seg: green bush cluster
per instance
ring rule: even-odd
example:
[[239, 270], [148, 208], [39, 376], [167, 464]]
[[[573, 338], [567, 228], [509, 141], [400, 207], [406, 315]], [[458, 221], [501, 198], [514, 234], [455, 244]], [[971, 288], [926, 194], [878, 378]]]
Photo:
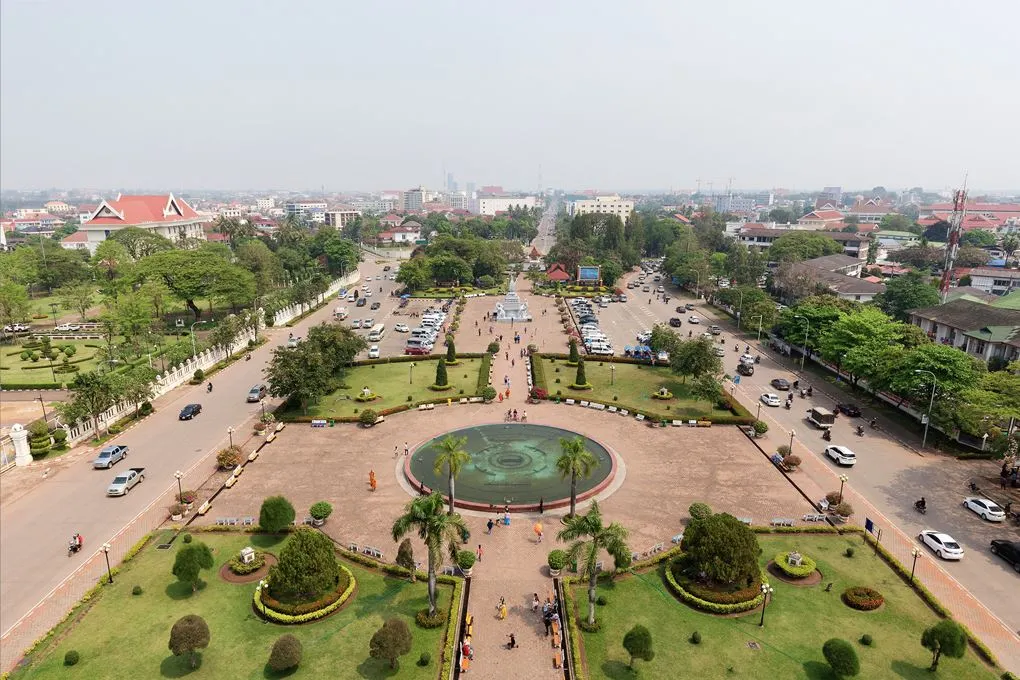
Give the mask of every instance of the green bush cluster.
[[842, 600], [847, 606], [860, 611], [871, 611], [876, 609], [884, 603], [884, 597], [876, 590], [869, 587], [859, 586], [853, 586], [845, 590], [842, 595]]
[[687, 590], [676, 580], [672, 569], [666, 568], [665, 573], [668, 587], [680, 600], [698, 609], [712, 613], [721, 614], [732, 614], [751, 610], [761, 605], [764, 595], [758, 590], [757, 594], [753, 599], [738, 603], [724, 604], [708, 601], [698, 597]]
[[543, 362], [541, 360], [541, 356], [533, 353], [528, 357], [531, 364], [533, 383], [534, 387], [548, 390], [548, 386], [544, 370]]
[[265, 566], [266, 560], [265, 554], [256, 550], [253, 560], [249, 563], [244, 563], [239, 556], [232, 558], [229, 563], [229, 568], [234, 574], [243, 576], [253, 573]]
[[80, 654], [75, 650], [69, 650], [65, 653], [64, 660], [64, 666], [73, 666], [79, 663], [80, 659]]
[[[263, 604], [265, 604], [264, 612], [267, 618], [276, 622], [286, 624], [303, 623], [325, 617], [335, 611], [347, 601], [354, 590], [356, 583], [354, 576], [348, 568], [343, 565], [339, 565], [341, 572], [341, 582], [346, 581], [346, 586], [341, 590], [340, 588], [315, 603], [309, 603], [295, 606], [303, 608], [313, 604], [323, 604], [322, 608], [301, 613], [289, 614], [275, 608], [277, 606], [288, 607], [268, 596], [264, 589], [255, 592], [254, 599], [256, 607], [259, 611], [263, 611]], [[332, 601], [323, 603], [327, 599]]]
[[446, 624], [447, 618], [447, 612], [437, 609], [434, 615], [430, 616], [427, 608], [418, 611], [415, 616], [416, 622], [419, 627], [426, 629], [431, 629], [438, 628]]
[[790, 564], [787, 559], [790, 552], [784, 551], [776, 554], [774, 561], [775, 566], [785, 575], [791, 578], [796, 579], [805, 578], [813, 574], [817, 567], [816, 561], [805, 555], [801, 555], [801, 565], [797, 566]]

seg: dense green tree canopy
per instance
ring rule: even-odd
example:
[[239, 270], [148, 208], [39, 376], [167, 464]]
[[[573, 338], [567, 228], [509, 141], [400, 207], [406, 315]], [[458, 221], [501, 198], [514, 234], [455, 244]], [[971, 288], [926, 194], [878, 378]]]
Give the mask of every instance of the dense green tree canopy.
[[767, 251], [767, 256], [770, 261], [777, 262], [794, 262], [806, 260], [828, 255], [839, 254], [843, 252], [843, 247], [830, 237], [812, 231], [794, 231], [777, 238]]
[[923, 308], [939, 305], [940, 299], [938, 289], [927, 274], [921, 272], [913, 271], [900, 276], [894, 277], [886, 283], [886, 290], [875, 297], [874, 302], [883, 312], [896, 319], [906, 322], [909, 318], [908, 310]]

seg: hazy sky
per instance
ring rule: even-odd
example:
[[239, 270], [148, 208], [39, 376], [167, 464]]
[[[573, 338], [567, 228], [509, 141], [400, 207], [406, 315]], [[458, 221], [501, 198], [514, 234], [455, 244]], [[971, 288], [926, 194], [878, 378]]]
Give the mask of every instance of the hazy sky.
[[888, 2], [746, 1], [416, 1], [176, 0], [164, 2], [1, 0], [0, 21], [0, 182], [3, 188], [83, 187], [379, 189], [442, 185], [444, 167], [460, 181], [534, 189], [541, 165], [544, 185], [567, 188], [693, 188], [698, 177], [721, 190], [732, 176], [734, 187], [921, 186], [936, 190], [957, 185], [968, 171], [972, 188], [1020, 189], [1020, 53], [1016, 36], [1020, 10], [1017, 0], [983, 0], [977, 3], [907, 0]]

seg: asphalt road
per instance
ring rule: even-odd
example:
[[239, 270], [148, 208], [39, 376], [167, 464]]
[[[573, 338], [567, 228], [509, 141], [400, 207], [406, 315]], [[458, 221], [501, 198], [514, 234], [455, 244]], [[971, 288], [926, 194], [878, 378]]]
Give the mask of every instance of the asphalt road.
[[[228, 445], [228, 426], [247, 434], [250, 421], [262, 408], [244, 401], [251, 385], [264, 381], [262, 372], [273, 346], [285, 343], [290, 332], [303, 337], [310, 326], [331, 319], [336, 301], [330, 301], [321, 309], [292, 328], [268, 329], [269, 342], [253, 352], [253, 360], [237, 362], [213, 376], [214, 392], [208, 395], [204, 386], [183, 386], [155, 401], [156, 412], [135, 427], [110, 441], [129, 445], [131, 455], [112, 470], [92, 470], [91, 455], [79, 455], [73, 464], [54, 473], [35, 489], [0, 508], [0, 630], [5, 631], [78, 567], [80, 563], [175, 483], [174, 471], [186, 470], [208, 453]], [[118, 471], [131, 467], [145, 467], [145, 480], [124, 497], [107, 498], [104, 491]], [[66, 548], [70, 535], [80, 531], [86, 540], [85, 554], [67, 557]], [[203, 412], [191, 421], [178, 421], [178, 413], [183, 406], [194, 401], [203, 405]], [[378, 276], [383, 268], [369, 259], [361, 265], [362, 276]]]
[[[960, 461], [933, 454], [920, 454], [920, 433], [907, 430], [864, 407], [864, 418], [839, 417], [832, 431], [832, 444], [841, 444], [854, 450], [859, 460], [854, 467], [840, 470], [850, 477], [849, 483], [908, 535], [916, 536], [921, 530], [931, 528], [951, 534], [967, 552], [961, 562], [939, 562], [941, 566], [1013, 629], [1020, 632], [1020, 578], [1006, 562], [989, 553], [989, 541], [994, 538], [1020, 540], [1020, 531], [1015, 524], [990, 524], [962, 506], [963, 499], [972, 494], [967, 484], [973, 479], [983, 478], [979, 485], [996, 501], [1014, 500], [1014, 506], [1020, 505], [1020, 497], [1015, 490], [1008, 496], [986, 478], [999, 470], [992, 462]], [[726, 354], [722, 359], [725, 372], [733, 376], [739, 355], [747, 344], [763, 358], [752, 377], [742, 377], [736, 395], [755, 414], [761, 393], [774, 392], [785, 400], [785, 394], [768, 385], [773, 378], [798, 379], [798, 365], [761, 348], [753, 335], [734, 337], [735, 322], [698, 300], [695, 312], [676, 313], [675, 308], [693, 300], [691, 295], [666, 284], [667, 304], [639, 290], [628, 290], [628, 303], [613, 303], [598, 312], [600, 326], [610, 338], [618, 355], [626, 345], [635, 345], [635, 335], [675, 316], [681, 316], [683, 326], [673, 329], [685, 337], [692, 330], [696, 338], [712, 322], [722, 326]], [[794, 432], [798, 440], [829, 465], [835, 467], [823, 454], [826, 443], [818, 430], [805, 419], [806, 411], [813, 405], [832, 409], [836, 403], [854, 400], [833, 386], [816, 380], [813, 398], [796, 397], [792, 409], [761, 406], [760, 417], [769, 423], [771, 431]], [[925, 495], [929, 512], [922, 516], [913, 509], [913, 502]], [[918, 542], [924, 559], [938, 559]], [[878, 431], [867, 426], [871, 416], [879, 418]], [[865, 424], [865, 437], [855, 435], [856, 424]], [[687, 317], [693, 313], [702, 319], [699, 325], [690, 324]], [[733, 344], [739, 344], [740, 352], [733, 352]], [[811, 381], [802, 378], [802, 388]]]

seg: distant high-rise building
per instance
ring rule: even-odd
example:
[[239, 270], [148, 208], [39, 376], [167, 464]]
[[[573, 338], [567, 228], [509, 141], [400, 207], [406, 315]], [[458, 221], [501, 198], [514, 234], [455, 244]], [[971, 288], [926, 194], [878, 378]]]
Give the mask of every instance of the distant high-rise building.
[[426, 194], [428, 193], [423, 186], [422, 186], [403, 192], [403, 209], [406, 211], [412, 211], [421, 210], [424, 203], [427, 202]]
[[285, 203], [284, 207], [285, 213], [288, 217], [292, 216], [316, 223], [324, 223], [327, 206], [326, 201], [312, 200], [300, 200]]
[[453, 173], [447, 173], [446, 180], [446, 189], [448, 193], [454, 193], [457, 189], [457, 183], [455, 182]]
[[838, 205], [842, 199], [842, 194], [841, 187], [836, 186], [832, 187], [824, 187], [818, 198], [834, 202], [835, 205]]
[[260, 213], [268, 210], [275, 207], [275, 199], [271, 197], [263, 197], [261, 198], [256, 198], [255, 204], [256, 208]]
[[633, 211], [634, 207], [633, 201], [623, 200], [617, 195], [606, 196], [602, 195], [589, 200], [580, 200], [567, 203], [567, 211], [570, 216], [599, 213], [604, 214], [612, 214], [618, 216], [625, 223]]
[[476, 186], [474, 182], [466, 182], [466, 195], [469, 200], [475, 197], [475, 188]]

